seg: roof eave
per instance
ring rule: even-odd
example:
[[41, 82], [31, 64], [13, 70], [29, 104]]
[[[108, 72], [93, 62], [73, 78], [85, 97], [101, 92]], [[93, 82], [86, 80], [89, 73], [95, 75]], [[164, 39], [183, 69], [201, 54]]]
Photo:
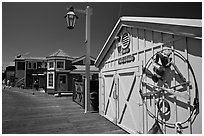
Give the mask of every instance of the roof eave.
[[200, 19], [191, 19], [175, 18], [166, 18], [150, 17], [133, 17], [123, 16], [125, 17], [121, 17], [121, 21], [139, 22], [148, 23], [166, 24], [171, 25], [189, 26], [192, 27], [202, 27], [202, 20]]
[[110, 39], [112, 38], [115, 33], [114, 33], [118, 28], [119, 30], [119, 26], [122, 24], [120, 24], [121, 22], [121, 18], [119, 18], [119, 19], [111, 32], [111, 33], [105, 43], [102, 49], [97, 57], [95, 61], [95, 66], [98, 67], [99, 67], [100, 63], [101, 63], [101, 59], [104, 58], [101, 56], [105, 56], [101, 54], [103, 53], [105, 49], [107, 44], [108, 44]]
[[[114, 37], [119, 31], [123, 26], [129, 26], [125, 24], [127, 24], [136, 22], [135, 23], [153, 24], [158, 24], [176, 26], [185, 27], [189, 27], [197, 29], [198, 27], [198, 29], [202, 28], [202, 20], [196, 19], [184, 19], [166, 18], [142, 17], [121, 17], [116, 24], [108, 38], [105, 43], [102, 49], [96, 59], [95, 64], [96, 67], [100, 67], [101, 64], [104, 57], [108, 50], [109, 50], [110, 46], [114, 40]], [[174, 31], [170, 32], [172, 31], [160, 30], [158, 28], [158, 31], [163, 32], [167, 32], [185, 36], [190, 37], [201, 39], [202, 39], [202, 33], [199, 32], [198, 36], [197, 34], [193, 35], [190, 33], [175, 33]], [[140, 28], [147, 29], [147, 27], [143, 27], [139, 26]], [[137, 27], [136, 24], [135, 27]], [[156, 29], [151, 29], [154, 30]]]
[[[71, 62], [74, 63], [75, 63], [82, 60], [86, 58], [86, 55], [82, 55], [84, 56], [81, 56], [77, 58], [76, 58]], [[90, 59], [95, 62], [96, 59], [94, 57], [90, 56]]]

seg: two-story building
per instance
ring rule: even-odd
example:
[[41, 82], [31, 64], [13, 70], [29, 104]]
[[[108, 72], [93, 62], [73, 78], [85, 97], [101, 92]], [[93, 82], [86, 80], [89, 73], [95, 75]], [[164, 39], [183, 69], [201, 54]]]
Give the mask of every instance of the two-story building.
[[75, 59], [74, 58], [68, 55], [61, 50], [58, 50], [58, 51], [52, 54], [47, 57], [46, 56], [48, 66], [47, 67], [47, 92], [50, 93], [54, 94], [57, 90], [60, 91], [64, 91], [71, 90], [70, 86], [68, 84], [71, 79], [69, 75], [69, 73], [72, 69], [71, 61]]
[[38, 81], [40, 89], [41, 88], [46, 89], [46, 69], [47, 71], [46, 67], [47, 63], [46, 62], [46, 58], [42, 57], [19, 57], [15, 58], [15, 86], [19, 87], [22, 86], [25, 88], [33, 88], [33, 85], [35, 81]]
[[[72, 93], [72, 85], [73, 79], [83, 80], [82, 79], [84, 75], [85, 77], [85, 56], [79, 57], [73, 57], [68, 55], [60, 49], [58, 51], [54, 53], [47, 57], [46, 56], [47, 62], [47, 92], [52, 94], [57, 93], [61, 93], [65, 92], [68, 93]], [[91, 64], [90, 68], [91, 76], [92, 74], [91, 79], [97, 79], [98, 77], [98, 71], [94, 64], [95, 59], [91, 57], [91, 61], [90, 64]]]
[[[15, 58], [15, 86], [20, 87], [29, 88], [33, 88], [34, 86], [34, 82], [38, 80], [39, 86], [39, 88], [43, 88], [46, 92], [50, 94], [61, 93], [72, 93], [72, 85], [73, 79], [82, 80], [85, 76], [85, 61], [86, 57], [85, 56], [77, 57], [73, 57], [66, 54], [63, 50], [59, 49], [59, 50], [53, 53], [47, 57], [25, 57], [19, 56]], [[94, 65], [95, 58], [91, 57], [90, 60], [90, 79], [93, 80], [97, 80], [98, 78], [98, 70]]]

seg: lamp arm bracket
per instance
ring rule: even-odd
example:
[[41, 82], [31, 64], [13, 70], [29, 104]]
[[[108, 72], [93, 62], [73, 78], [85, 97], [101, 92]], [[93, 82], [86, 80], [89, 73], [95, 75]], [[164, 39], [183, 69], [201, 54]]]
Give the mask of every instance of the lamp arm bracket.
[[[76, 12], [86, 14], [86, 10], [76, 9], [73, 10]], [[71, 8], [67, 8], [67, 12], [69, 9]]]
[[86, 10], [76, 9], [73, 10], [79, 13], [86, 14]]

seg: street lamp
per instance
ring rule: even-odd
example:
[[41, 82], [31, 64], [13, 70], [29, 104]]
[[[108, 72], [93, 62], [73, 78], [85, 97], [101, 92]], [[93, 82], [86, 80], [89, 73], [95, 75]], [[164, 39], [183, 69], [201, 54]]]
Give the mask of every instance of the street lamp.
[[79, 18], [75, 15], [74, 8], [71, 6], [68, 10], [67, 14], [65, 16], [67, 24], [67, 28], [70, 29], [74, 29], [75, 23], [76, 23], [76, 19], [77, 19]]
[[90, 36], [91, 26], [90, 28], [91, 21], [90, 23], [92, 12], [92, 10], [88, 5], [85, 10], [74, 9], [71, 5], [71, 7], [67, 9], [67, 14], [65, 16], [67, 24], [67, 28], [70, 29], [74, 29], [75, 23], [76, 23], [76, 19], [78, 19], [78, 18], [75, 13], [76, 12], [81, 13], [86, 15], [86, 35], [85, 39], [86, 49], [86, 69], [85, 86], [85, 114], [88, 111], [90, 111]]

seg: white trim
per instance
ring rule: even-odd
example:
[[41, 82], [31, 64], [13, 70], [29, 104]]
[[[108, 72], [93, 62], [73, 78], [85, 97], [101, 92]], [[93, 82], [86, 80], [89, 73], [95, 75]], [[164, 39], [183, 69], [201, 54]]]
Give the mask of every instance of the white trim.
[[32, 74], [32, 76], [44, 76], [46, 74]]
[[[32, 69], [32, 63], [33, 62], [29, 61], [27, 63], [27, 69]], [[29, 67], [29, 62], [31, 65], [31, 67]]]
[[[48, 61], [47, 64], [47, 69], [50, 70], [54, 70], [55, 68], [55, 61], [53, 59], [52, 61]], [[53, 67], [51, 69], [50, 66], [50, 62], [53, 62]]]
[[[114, 39], [114, 36], [118, 34], [118, 32], [122, 29], [123, 25], [124, 27], [128, 25], [129, 27], [129, 23], [134, 23], [134, 22], [137, 24], [135, 24], [132, 25], [138, 28], [153, 29], [154, 29], [154, 31], [163, 31], [166, 33], [170, 33], [178, 35], [182, 35], [184, 36], [191, 37], [195, 38], [202, 39], [202, 37], [200, 37], [200, 31], [198, 35], [193, 33], [195, 33], [194, 31], [192, 32], [189, 30], [182, 31], [180, 31], [185, 29], [182, 27], [187, 27], [191, 28], [196, 31], [199, 31], [198, 29], [202, 29], [202, 20], [200, 19], [183, 19], [171, 18], [167, 18], [141, 17], [121, 17], [118, 21], [114, 27], [112, 31], [100, 52], [96, 59], [95, 64], [98, 67], [100, 67], [101, 63], [102, 62], [105, 55], [108, 51]], [[159, 24], [166, 25], [165, 28], [160, 29], [160, 25], [156, 25]], [[141, 23], [145, 24], [144, 26], [135, 26], [139, 24], [136, 23]], [[166, 29], [168, 28], [167, 25], [169, 25], [169, 27], [173, 27], [171, 31], [171, 28], [170, 30]], [[182, 30], [175, 30], [174, 31], [175, 27], [178, 27]], [[150, 27], [145, 26], [146, 25], [149, 25]], [[153, 24], [154, 27], [152, 28], [151, 28]], [[154, 28], [155, 26], [157, 28]], [[158, 30], [157, 29], [158, 26]], [[187, 32], [189, 31], [189, 33]]]
[[48, 57], [45, 59], [50, 60], [55, 60], [60, 59], [73, 61], [75, 58], [66, 57], [56, 56], [54, 57]]
[[56, 72], [58, 72], [63, 73], [61, 72], [66, 73], [68, 73], [72, 70], [63, 70], [59, 69], [61, 70], [57, 69]]
[[[36, 70], [37, 68], [37, 62], [32, 62], [33, 68], [34, 69]], [[34, 68], [34, 64], [36, 64], [35, 66]]]
[[[55, 72], [47, 72], [47, 88], [50, 89], [54, 89], [55, 87]], [[53, 86], [49, 86], [49, 74], [53, 74]]]
[[[36, 70], [37, 68], [37, 61], [26, 61], [27, 63], [27, 69], [30, 69], [28, 70], [32, 69]], [[34, 63], [36, 63], [36, 67], [34, 67]], [[31, 67], [29, 67], [29, 62], [31, 65]]]
[[121, 21], [125, 21], [138, 22], [155, 23], [163, 24], [176, 25], [185, 26], [198, 27], [202, 27], [202, 20], [200, 19], [189, 19], [173, 18], [164, 18], [148, 17], [121, 17], [121, 19], [120, 17]]
[[105, 49], [105, 48], [107, 44], [114, 32], [117, 27], [121, 21], [121, 17], [117, 22], [112, 31], [111, 32], [111, 33], [103, 46], [103, 47], [99, 53], [99, 54], [96, 59], [95, 61], [95, 65], [99, 60], [99, 58], [102, 54]]
[[[73, 63], [80, 62], [78, 61], [84, 60], [85, 62], [86, 56], [82, 56], [80, 57], [75, 59], [71, 62]], [[91, 57], [90, 56], [90, 60], [95, 61], [95, 59]], [[84, 64], [85, 64], [85, 63], [84, 62]]]
[[[85, 74], [85, 71], [71, 71], [70, 74]], [[94, 74], [98, 74], [100, 72], [96, 71], [92, 71], [89, 73]]]
[[81, 57], [80, 57], [72, 61], [72, 63], [75, 63], [80, 61], [86, 58], [85, 57], [85, 56]]
[[[65, 68], [65, 60], [56, 60], [56, 69], [59, 70], [64, 70]], [[58, 68], [57, 65], [58, 62], [63, 62], [64, 64], [63, 63], [63, 68]]]

